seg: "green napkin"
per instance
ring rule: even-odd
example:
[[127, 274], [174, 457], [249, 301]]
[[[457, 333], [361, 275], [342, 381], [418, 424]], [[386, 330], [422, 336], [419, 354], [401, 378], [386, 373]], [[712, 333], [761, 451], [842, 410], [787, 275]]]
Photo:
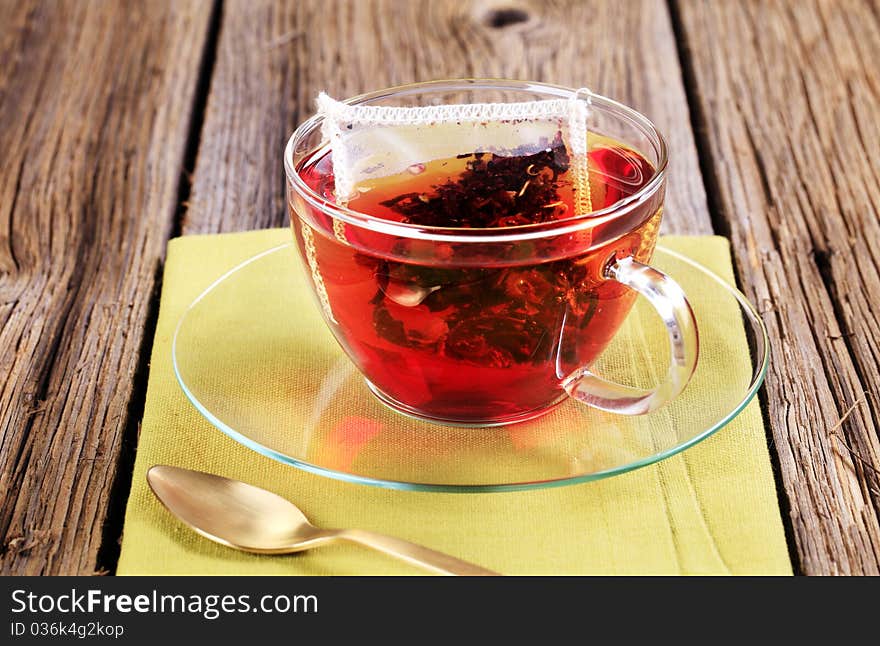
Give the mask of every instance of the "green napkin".
[[[358, 546], [341, 544], [283, 557], [250, 555], [220, 546], [200, 537], [173, 518], [152, 495], [145, 481], [146, 469], [155, 464], [172, 464], [216, 473], [267, 488], [295, 502], [317, 526], [365, 528], [405, 538], [507, 574], [787, 574], [791, 572], [760, 411], [754, 400], [733, 422], [717, 434], [681, 454], [645, 468], [597, 482], [536, 491], [484, 494], [452, 494], [397, 491], [340, 482], [285, 466], [245, 448], [212, 427], [187, 400], [175, 378], [171, 361], [171, 342], [175, 326], [188, 305], [222, 273], [251, 256], [290, 239], [289, 229], [178, 238], [169, 243], [159, 318], [152, 353], [147, 399], [125, 524], [118, 574], [274, 574], [319, 575], [422, 574], [421, 570]], [[733, 280], [728, 245], [722, 237], [667, 237], [661, 243], [690, 257], [724, 277]], [[315, 337], [331, 334], [322, 327], [313, 331]], [[728, 362], [747, 361], [746, 357], [728, 357]]]

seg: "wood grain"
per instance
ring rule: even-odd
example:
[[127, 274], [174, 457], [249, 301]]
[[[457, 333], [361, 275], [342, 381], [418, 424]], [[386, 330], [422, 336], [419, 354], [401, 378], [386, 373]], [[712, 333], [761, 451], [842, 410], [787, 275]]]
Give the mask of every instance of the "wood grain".
[[678, 5], [697, 98], [705, 125], [704, 136], [712, 163], [721, 215], [729, 226], [741, 281], [748, 295], [759, 305], [772, 336], [772, 360], [767, 382], [769, 416], [803, 571], [809, 574], [877, 574], [880, 570], [880, 449], [877, 420], [880, 416], [880, 246], [880, 67], [880, 24], [876, 3], [849, 1], [841, 2], [682, 2]]
[[638, 108], [655, 121], [671, 142], [671, 174], [664, 227], [678, 233], [711, 233], [711, 228], [669, 16], [663, 0], [612, 2], [493, 0], [412, 2], [408, 0], [301, 0], [295, 3], [266, 0], [232, 0], [225, 3], [215, 72], [212, 82], [190, 203], [183, 225], [184, 234], [228, 231], [286, 225], [281, 151], [295, 126], [313, 112], [314, 99], [321, 89], [342, 97], [397, 84], [441, 78], [487, 76], [540, 80], [578, 87], [585, 86]]
[[93, 573], [120, 449], [154, 280], [173, 222], [195, 88], [212, 5], [208, 2], [158, 3], [8, 1], [0, 4], [0, 224], [0, 551], [0, 571], [4, 574]]

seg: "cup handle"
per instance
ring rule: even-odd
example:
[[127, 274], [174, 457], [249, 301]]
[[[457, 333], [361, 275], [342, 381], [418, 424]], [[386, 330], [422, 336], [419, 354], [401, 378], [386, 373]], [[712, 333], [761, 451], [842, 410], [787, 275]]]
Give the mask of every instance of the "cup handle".
[[565, 378], [561, 384], [570, 396], [590, 406], [614, 413], [629, 415], [638, 415], [652, 412], [680, 394], [689, 381], [696, 367], [699, 351], [698, 329], [693, 311], [680, 286], [665, 274], [630, 257], [626, 257], [611, 262], [605, 271], [606, 278], [623, 284], [646, 298], [654, 307], [665, 324], [671, 348], [671, 363], [664, 381], [654, 388], [647, 390], [627, 386], [606, 380], [591, 372], [588, 367], [579, 368]]

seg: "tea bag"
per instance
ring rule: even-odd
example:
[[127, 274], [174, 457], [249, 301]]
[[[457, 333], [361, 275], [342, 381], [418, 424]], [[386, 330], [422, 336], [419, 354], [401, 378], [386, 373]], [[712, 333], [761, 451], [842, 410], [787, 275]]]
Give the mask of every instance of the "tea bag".
[[[434, 195], [403, 191], [392, 200], [394, 212], [406, 214], [410, 222], [422, 225], [448, 227], [508, 227], [591, 213], [592, 209], [587, 158], [587, 127], [589, 92], [580, 89], [567, 98], [501, 103], [444, 104], [413, 107], [345, 104], [321, 93], [317, 99], [318, 113], [323, 117], [322, 132], [324, 143], [329, 145], [334, 175], [334, 197], [337, 204], [347, 206], [382, 180], [417, 175], [433, 164], [459, 166], [462, 172], [457, 182], [448, 180], [435, 187]], [[435, 285], [425, 286], [400, 276], [388, 276], [383, 288], [386, 296], [400, 306], [415, 307], [439, 287]], [[303, 222], [302, 231], [308, 261], [322, 308], [330, 321], [336, 321], [315, 254], [312, 230]], [[349, 244], [343, 220], [333, 220], [333, 234], [340, 243]]]
[[[488, 154], [503, 158], [522, 158], [544, 152], [557, 152], [561, 144], [564, 150], [566, 175], [572, 186], [574, 215], [584, 215], [592, 210], [587, 160], [587, 124], [589, 91], [579, 89], [568, 98], [509, 103], [446, 104], [412, 107], [351, 105], [335, 100], [322, 92], [317, 99], [319, 114], [324, 117], [322, 135], [330, 146], [335, 178], [335, 200], [344, 206], [373, 181], [409, 172], [417, 175], [429, 162], [475, 154]], [[531, 174], [525, 166], [519, 184], [526, 191]], [[440, 226], [456, 226], [441, 220], [433, 224]], [[587, 101], [580, 99], [585, 93]]]

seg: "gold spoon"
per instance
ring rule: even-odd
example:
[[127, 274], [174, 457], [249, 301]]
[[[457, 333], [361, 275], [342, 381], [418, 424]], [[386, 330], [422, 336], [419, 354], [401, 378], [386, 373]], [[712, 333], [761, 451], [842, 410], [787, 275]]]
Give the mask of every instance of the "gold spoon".
[[366, 546], [438, 573], [454, 575], [498, 575], [496, 573], [456, 558], [404, 540], [358, 529], [323, 529], [313, 526], [296, 506], [287, 500], [269, 491], [238, 481], [202, 472], [165, 465], [157, 465], [150, 468], [147, 474], [148, 483], [155, 495], [172, 514], [203, 536], [221, 544], [244, 551], [265, 554], [286, 554], [305, 550], [339, 540], [345, 540]]

